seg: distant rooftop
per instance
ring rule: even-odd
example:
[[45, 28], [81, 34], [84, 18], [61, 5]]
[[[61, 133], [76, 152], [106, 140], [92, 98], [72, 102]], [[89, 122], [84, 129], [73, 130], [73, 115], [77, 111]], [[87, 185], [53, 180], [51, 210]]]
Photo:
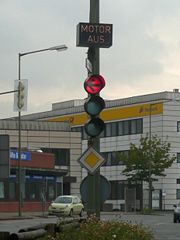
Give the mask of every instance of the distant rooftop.
[[[35, 113], [22, 116], [23, 121], [24, 120], [42, 120], [47, 118], [56, 117], [62, 115], [70, 114], [79, 113], [84, 111], [84, 105], [85, 99], [75, 99], [77, 100], [72, 100], [61, 102], [53, 103], [52, 106], [52, 110], [44, 112]], [[137, 104], [155, 101], [165, 101], [170, 100], [175, 101], [180, 100], [180, 94], [179, 89], [175, 89], [172, 91], [167, 91], [156, 93], [149, 94], [130, 97], [126, 98], [111, 100], [105, 100], [106, 108], [119, 107], [128, 105]], [[16, 119], [16, 117], [14, 118], [10, 118], [12, 119]]]
[[[56, 122], [38, 121], [21, 121], [21, 130], [30, 130], [37, 131], [35, 130], [42, 131], [70, 131], [70, 127], [68, 123], [60, 122]], [[0, 129], [13, 130], [17, 130], [19, 126], [19, 124], [18, 120], [14, 121], [15, 120], [0, 120]]]

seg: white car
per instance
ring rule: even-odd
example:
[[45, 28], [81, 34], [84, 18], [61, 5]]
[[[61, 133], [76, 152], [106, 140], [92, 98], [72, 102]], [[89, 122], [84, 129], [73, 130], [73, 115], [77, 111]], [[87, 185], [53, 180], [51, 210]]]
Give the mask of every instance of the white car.
[[48, 211], [50, 216], [51, 215], [60, 215], [67, 216], [78, 215], [82, 216], [84, 211], [84, 206], [81, 201], [79, 197], [78, 196], [68, 195], [64, 195], [62, 196], [58, 196], [50, 205]]

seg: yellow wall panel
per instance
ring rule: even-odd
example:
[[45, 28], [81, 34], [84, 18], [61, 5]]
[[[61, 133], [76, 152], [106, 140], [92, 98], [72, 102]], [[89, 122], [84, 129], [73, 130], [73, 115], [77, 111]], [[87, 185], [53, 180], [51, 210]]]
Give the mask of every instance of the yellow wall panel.
[[[104, 109], [104, 110], [100, 115], [100, 116], [105, 122], [112, 121], [117, 121], [123, 119], [135, 118], [152, 115], [155, 115], [163, 113], [163, 103], [161, 102], [162, 103], [157, 103], [151, 104], [153, 103], [147, 104], [143, 104], [125, 107], [119, 107]], [[77, 126], [84, 125], [88, 120], [88, 116], [87, 114], [83, 112], [83, 113], [61, 116], [49, 119], [47, 120], [49, 121], [53, 121], [68, 122], [73, 126]]]

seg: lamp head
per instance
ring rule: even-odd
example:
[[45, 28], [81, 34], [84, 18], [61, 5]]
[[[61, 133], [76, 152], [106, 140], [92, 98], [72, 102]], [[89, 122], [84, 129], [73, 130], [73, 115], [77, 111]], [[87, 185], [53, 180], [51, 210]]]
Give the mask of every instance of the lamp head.
[[65, 45], [60, 45], [56, 46], [49, 48], [49, 50], [63, 51], [68, 49], [69, 48]]

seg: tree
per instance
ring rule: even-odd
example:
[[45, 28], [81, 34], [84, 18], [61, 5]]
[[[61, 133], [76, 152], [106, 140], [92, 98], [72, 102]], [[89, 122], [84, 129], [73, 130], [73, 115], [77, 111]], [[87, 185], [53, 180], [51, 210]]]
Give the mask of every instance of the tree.
[[130, 148], [128, 155], [124, 155], [117, 153], [118, 160], [122, 161], [125, 166], [123, 173], [127, 178], [128, 180], [137, 182], [138, 181], [142, 182], [144, 181], [148, 183], [149, 187], [149, 209], [152, 210], [152, 182], [157, 180], [157, 176], [167, 176], [164, 172], [165, 169], [169, 168], [172, 164], [176, 157], [170, 153], [171, 144], [167, 142], [162, 140], [156, 136], [151, 136], [151, 139], [147, 136], [143, 138], [141, 135], [139, 147], [131, 143]]

